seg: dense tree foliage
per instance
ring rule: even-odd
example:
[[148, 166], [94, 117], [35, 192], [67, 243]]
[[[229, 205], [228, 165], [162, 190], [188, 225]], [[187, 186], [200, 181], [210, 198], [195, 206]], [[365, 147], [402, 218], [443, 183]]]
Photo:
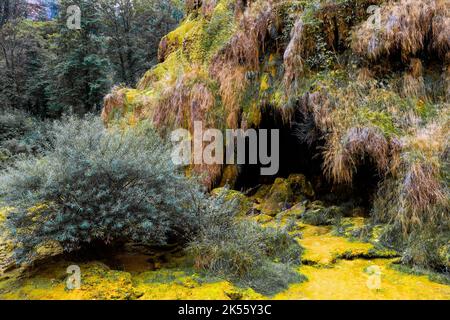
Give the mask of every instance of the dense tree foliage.
[[[138, 0], [105, 0], [101, 1], [89, 0], [60, 1], [58, 9], [59, 13], [55, 19], [49, 19], [54, 12], [54, 4], [44, 2], [30, 6], [26, 0], [7, 0], [0, 5], [0, 97], [4, 106], [24, 109], [34, 114], [45, 117], [58, 116], [65, 112], [73, 112], [81, 114], [100, 108], [103, 96], [107, 93], [111, 86], [123, 83], [131, 85], [149, 68], [156, 63], [157, 49], [160, 38], [176, 25], [182, 16], [182, 11], [170, 1]], [[72, 30], [67, 27], [67, 7], [76, 4], [81, 10], [81, 30]]]

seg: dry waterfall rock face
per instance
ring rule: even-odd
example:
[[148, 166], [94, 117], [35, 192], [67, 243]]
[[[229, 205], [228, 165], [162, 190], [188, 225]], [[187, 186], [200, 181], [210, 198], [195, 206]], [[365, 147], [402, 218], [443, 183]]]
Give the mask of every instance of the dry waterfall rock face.
[[[450, 13], [449, 2], [444, 0], [406, 0], [392, 1], [374, 0], [318, 1], [260, 0], [250, 1], [219, 0], [191, 2], [185, 20], [160, 42], [160, 63], [144, 75], [135, 89], [117, 88], [105, 99], [103, 118], [105, 122], [118, 121], [125, 125], [149, 118], [164, 135], [179, 126], [192, 132], [195, 121], [202, 121], [204, 128], [234, 129], [265, 128], [279, 129], [283, 134], [280, 144], [282, 177], [301, 171], [310, 178], [317, 192], [330, 194], [346, 185], [354, 195], [363, 197], [368, 214], [375, 220], [391, 226], [381, 237], [404, 253], [408, 263], [447, 272], [450, 211], [447, 200], [450, 196], [447, 186], [450, 73]], [[261, 213], [257, 221], [268, 222], [281, 212], [306, 199], [316, 200], [301, 182], [293, 191], [286, 178], [278, 178], [273, 185], [260, 188], [252, 197], [255, 203], [252, 212]], [[252, 186], [267, 183], [248, 172], [245, 166], [199, 165], [189, 165], [186, 172], [202, 174], [207, 189], [228, 185], [232, 188], [241, 188], [243, 176]], [[307, 211], [306, 215], [317, 225], [339, 220], [340, 210], [327, 208]], [[432, 245], [426, 248], [417, 243], [427, 238]], [[301, 196], [294, 193], [297, 188], [304, 189]]]
[[[301, 4], [286, 0], [267, 0], [249, 1], [222, 0], [218, 1], [190, 1], [187, 17], [180, 25], [161, 40], [159, 53], [160, 63], [144, 75], [136, 89], [116, 88], [106, 97], [102, 116], [106, 123], [116, 120], [131, 124], [142, 118], [151, 119], [157, 128], [166, 133], [180, 126], [192, 132], [194, 121], [203, 121], [205, 128], [258, 128], [277, 114], [282, 114], [283, 122], [278, 127], [291, 126], [300, 122], [304, 142], [324, 148], [315, 152], [324, 154], [323, 175], [338, 183], [342, 182], [351, 184], [358, 169], [369, 157], [383, 176], [395, 173], [395, 162], [401, 152], [399, 141], [409, 128], [421, 122], [420, 118], [430, 114], [430, 102], [444, 104], [436, 108], [444, 115], [448, 110], [448, 78], [449, 22], [448, 2], [441, 0], [403, 0], [395, 2], [376, 0], [354, 1], [306, 1]], [[211, 188], [228, 184], [233, 187], [239, 177], [238, 166], [191, 165], [188, 172], [204, 174], [204, 184]], [[393, 81], [384, 88], [385, 78]], [[428, 54], [436, 59], [423, 58]], [[372, 5], [377, 9], [367, 12]]]

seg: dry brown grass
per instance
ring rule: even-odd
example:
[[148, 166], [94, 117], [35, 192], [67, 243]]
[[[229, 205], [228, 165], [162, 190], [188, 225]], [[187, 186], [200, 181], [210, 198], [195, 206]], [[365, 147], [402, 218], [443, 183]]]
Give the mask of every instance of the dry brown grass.
[[339, 132], [333, 133], [327, 143], [324, 154], [324, 168], [325, 174], [335, 182], [352, 184], [353, 176], [359, 166], [365, 163], [364, 161], [371, 161], [376, 167], [381, 174], [385, 174], [389, 168], [390, 150], [390, 143], [380, 130], [374, 127], [353, 127], [346, 131], [345, 137], [341, 137]]
[[204, 0], [185, 0], [185, 9], [187, 13], [191, 13], [193, 11], [200, 9]]
[[226, 115], [226, 123], [229, 128], [238, 128], [240, 124], [239, 121], [241, 113], [241, 102], [243, 94], [248, 82], [246, 75], [248, 71], [254, 71], [258, 69], [260, 56], [264, 50], [265, 41], [269, 28], [275, 17], [272, 5], [272, 1], [258, 1], [249, 4], [243, 13], [239, 18], [240, 21], [238, 30], [224, 47], [213, 59], [209, 71], [212, 78], [218, 82], [219, 86], [219, 92]]
[[399, 156], [403, 146], [398, 139], [396, 124], [403, 127], [407, 130], [410, 125], [417, 122], [417, 117], [413, 114], [408, 118], [409, 110], [403, 110], [399, 103], [400, 97], [391, 91], [378, 88], [377, 83], [368, 76], [369, 80], [360, 82], [350, 81], [346, 86], [338, 87], [326, 80], [317, 84], [320, 89], [313, 93], [305, 93], [299, 102], [299, 110], [303, 115], [305, 119], [312, 119], [315, 132], [307, 133], [303, 132], [303, 139], [310, 143], [311, 138], [317, 142], [322, 138], [324, 142], [323, 153], [324, 162], [323, 167], [324, 173], [332, 182], [351, 184], [355, 174], [360, 166], [368, 163], [378, 170], [380, 176], [382, 177], [398, 169], [400, 160]]
[[360, 69], [359, 69], [357, 73], [357, 76], [356, 81], [359, 83], [364, 84], [369, 82], [373, 80], [374, 78], [373, 72], [368, 68], [364, 67]]
[[[450, 217], [449, 202], [450, 196], [444, 170], [448, 170], [448, 158], [450, 149], [449, 142], [449, 133], [448, 106], [442, 113], [441, 119], [422, 128], [416, 128], [413, 134], [403, 139], [403, 148], [395, 177], [396, 183], [386, 184], [386, 192], [381, 195], [376, 203], [376, 212], [379, 218], [386, 221], [395, 221], [401, 224], [403, 230], [406, 234], [424, 226], [443, 226], [450, 223]], [[387, 201], [386, 193], [391, 194], [394, 201]]]
[[[384, 4], [381, 8], [381, 27], [375, 30], [370, 20], [365, 22], [354, 30], [352, 47], [354, 52], [371, 59], [376, 60], [384, 56], [389, 56], [399, 51], [403, 60], [406, 61], [411, 57], [422, 51], [429, 49], [441, 57], [448, 51], [449, 45], [449, 18], [448, 1], [444, 0], [401, 0], [396, 2], [390, 1]], [[427, 41], [431, 41], [427, 47]]]
[[[365, 15], [365, 10], [369, 5], [378, 3], [380, 0], [365, 0], [361, 1], [345, 1], [341, 2], [331, 1], [313, 1], [306, 3], [303, 12], [299, 13], [297, 18], [291, 31], [291, 37], [284, 54], [284, 64], [285, 72], [284, 83], [288, 94], [292, 94], [292, 89], [295, 88], [298, 81], [304, 75], [306, 66], [305, 62], [310, 58], [317, 59], [316, 57], [324, 54], [324, 49], [334, 53], [335, 56], [344, 51], [349, 47], [348, 39], [353, 26], [359, 19]], [[324, 66], [318, 65], [319, 68]]]
[[422, 75], [423, 73], [422, 69], [423, 69], [421, 61], [418, 59], [411, 59], [409, 70], [403, 75], [402, 84], [402, 95], [405, 97], [415, 97], [420, 98], [424, 100], [426, 99], [426, 92], [424, 80]]
[[287, 47], [283, 57], [284, 61], [284, 65], [285, 71], [284, 80], [285, 86], [289, 91], [295, 84], [298, 79], [302, 76], [303, 72], [304, 62], [302, 58], [303, 46], [304, 30], [304, 26], [302, 18], [299, 18], [295, 23], [293, 29], [291, 33], [291, 39]]
[[436, 0], [436, 8], [437, 12], [432, 22], [432, 39], [431, 44], [432, 48], [440, 57], [444, 57], [450, 50], [450, 2], [447, 0]]
[[207, 119], [207, 115], [211, 111], [215, 104], [215, 97], [208, 85], [208, 80], [200, 67], [194, 67], [192, 70], [184, 74], [180, 75], [174, 84], [168, 86], [162, 93], [159, 102], [155, 105], [153, 115], [153, 122], [158, 129], [182, 127], [192, 131], [193, 127], [194, 121], [201, 121], [211, 125], [211, 119]]
[[256, 70], [259, 65], [259, 58], [261, 53], [264, 49], [265, 40], [271, 23], [275, 20], [275, 13], [273, 9], [272, 1], [257, 1], [249, 5], [240, 18], [238, 30], [226, 45], [227, 46], [218, 54], [223, 57], [225, 61], [230, 62], [236, 65], [244, 65], [250, 69]]
[[105, 96], [104, 99], [103, 109], [102, 110], [101, 117], [105, 124], [106, 123], [107, 123], [114, 109], [122, 110], [121, 111], [123, 114], [125, 106], [124, 100], [125, 102], [125, 95], [124, 88], [118, 87], [114, 87], [111, 91], [111, 93]]

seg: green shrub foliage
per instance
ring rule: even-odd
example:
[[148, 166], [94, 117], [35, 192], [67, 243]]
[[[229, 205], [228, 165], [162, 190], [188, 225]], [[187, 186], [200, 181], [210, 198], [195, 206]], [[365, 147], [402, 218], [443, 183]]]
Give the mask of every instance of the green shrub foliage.
[[196, 183], [187, 180], [182, 174], [178, 173], [170, 158], [169, 146], [146, 124], [125, 131], [114, 128], [105, 129], [102, 123], [91, 115], [83, 119], [67, 118], [55, 124], [49, 134], [51, 147], [43, 158], [34, 157], [16, 162], [14, 166], [5, 170], [0, 179], [1, 192], [8, 205], [14, 208], [8, 218], [8, 226], [17, 245], [17, 258], [21, 261], [32, 260], [37, 246], [50, 241], [58, 241], [66, 251], [81, 249], [93, 243], [119, 244], [127, 241], [142, 242], [154, 245], [186, 241], [188, 235], [197, 228], [199, 207], [193, 199], [203, 197]]
[[294, 267], [300, 264], [302, 249], [289, 233], [287, 228], [278, 228], [264, 227], [257, 223], [236, 217], [237, 205], [235, 201], [226, 201], [225, 192], [214, 198], [207, 199], [203, 208], [203, 213], [200, 217], [199, 229], [188, 246], [188, 252], [193, 256], [196, 267], [213, 275], [230, 280], [246, 287], [250, 287], [264, 294], [273, 294], [287, 288], [290, 283], [302, 281], [303, 277], [295, 271]]

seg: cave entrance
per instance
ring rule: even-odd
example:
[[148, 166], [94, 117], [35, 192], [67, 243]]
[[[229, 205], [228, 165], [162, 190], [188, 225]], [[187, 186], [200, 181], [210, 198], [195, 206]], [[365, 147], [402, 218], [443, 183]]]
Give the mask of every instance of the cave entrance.
[[[287, 178], [291, 174], [304, 174], [311, 181], [321, 176], [322, 161], [316, 150], [315, 146], [310, 146], [300, 140], [296, 134], [294, 126], [283, 120], [283, 115], [281, 111], [270, 106], [264, 106], [261, 111], [262, 115], [260, 124], [257, 129], [265, 129], [270, 130], [275, 129], [279, 129], [279, 170], [277, 174], [272, 176], [262, 176], [260, 171], [262, 164], [250, 165], [241, 165], [238, 169], [238, 178], [235, 186], [237, 190], [244, 191], [254, 188], [262, 184], [272, 184], [277, 177]], [[269, 151], [272, 150], [269, 140]], [[248, 140], [247, 142], [247, 151], [248, 149]]]
[[[287, 178], [290, 174], [304, 174], [312, 184], [316, 194], [316, 200], [320, 200], [329, 205], [337, 205], [348, 204], [353, 207], [364, 207], [364, 212], [367, 216], [373, 204], [374, 197], [381, 177], [375, 166], [369, 159], [365, 159], [364, 164], [358, 167], [351, 185], [341, 184], [333, 184], [323, 175], [323, 158], [321, 152], [323, 146], [316, 142], [310, 145], [299, 138], [296, 125], [283, 120], [282, 112], [275, 108], [268, 106], [262, 108], [262, 121], [257, 129], [278, 129], [280, 133], [279, 148], [279, 172], [273, 176], [262, 176], [260, 171], [262, 164], [250, 165], [242, 165], [238, 167], [238, 177], [234, 189], [244, 192], [249, 192], [264, 184], [272, 184], [277, 177]], [[293, 123], [300, 123], [304, 120], [301, 113], [295, 113]], [[269, 151], [272, 148], [269, 143]], [[247, 140], [247, 151], [249, 146]]]

